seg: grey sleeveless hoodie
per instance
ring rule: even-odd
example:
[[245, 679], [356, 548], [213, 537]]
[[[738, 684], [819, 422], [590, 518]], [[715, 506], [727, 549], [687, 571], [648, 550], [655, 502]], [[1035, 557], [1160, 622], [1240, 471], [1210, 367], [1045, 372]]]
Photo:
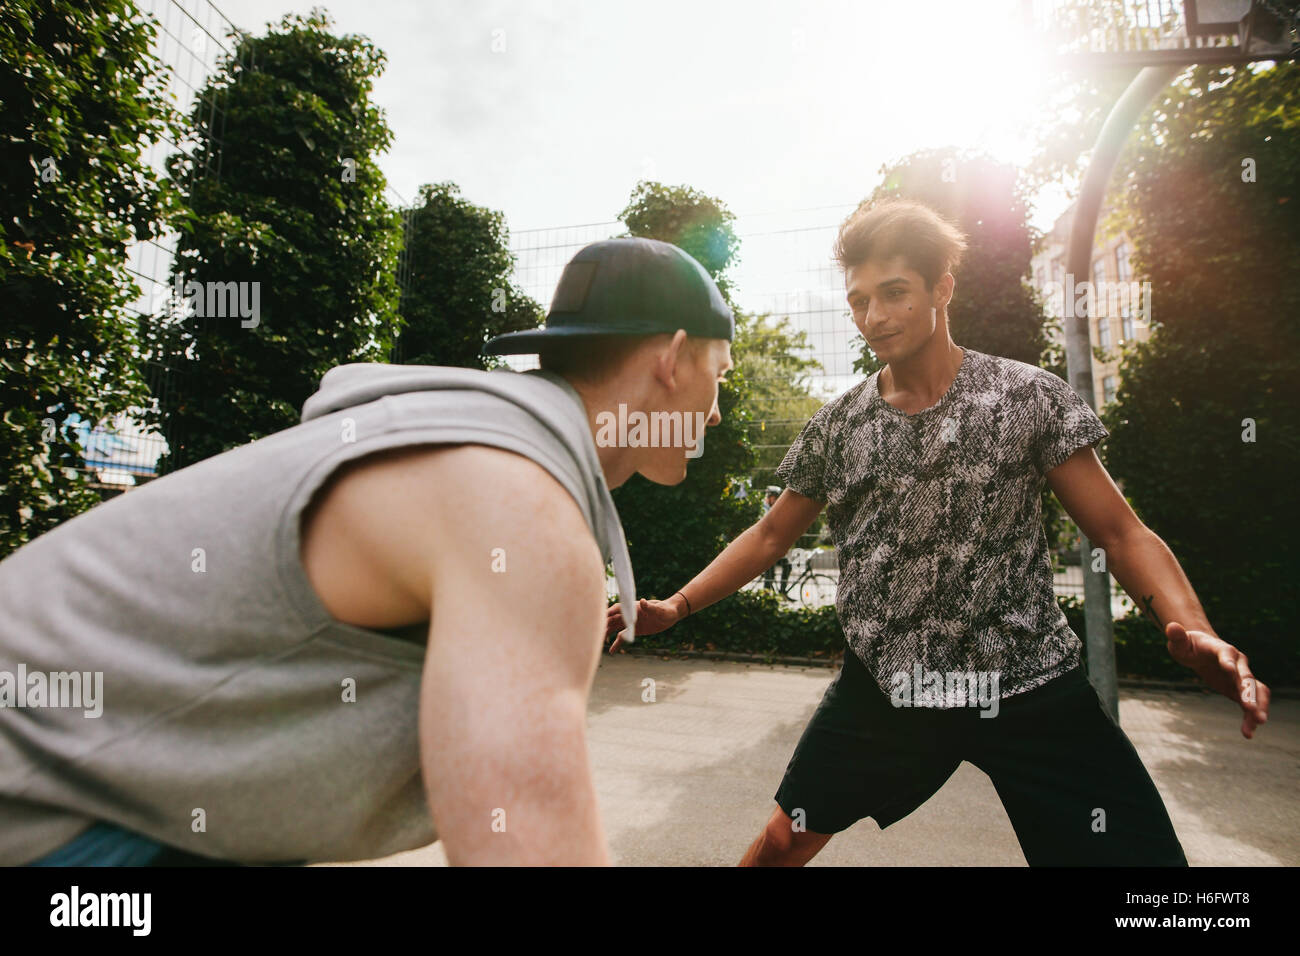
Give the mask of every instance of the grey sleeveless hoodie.
[[105, 820], [193, 853], [242, 862], [351, 860], [373, 858], [428, 844], [437, 838], [423, 792], [416, 720], [425, 643], [339, 623], [321, 605], [300, 563], [300, 515], [328, 476], [348, 460], [400, 446], [468, 442], [511, 450], [544, 466], [574, 497], [607, 561], [613, 561], [620, 596], [634, 634], [635, 589], [622, 529], [601, 470], [581, 397], [553, 373], [353, 363], [332, 369], [303, 408], [302, 423], [149, 483], [69, 521], [0, 561], [0, 865], [29, 862], [61, 846], [96, 821]]

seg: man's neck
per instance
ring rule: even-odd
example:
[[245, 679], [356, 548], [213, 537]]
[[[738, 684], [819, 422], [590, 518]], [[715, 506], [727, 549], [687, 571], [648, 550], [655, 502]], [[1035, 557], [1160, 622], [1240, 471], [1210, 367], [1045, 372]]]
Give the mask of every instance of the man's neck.
[[924, 408], [935, 404], [951, 386], [963, 361], [964, 351], [954, 344], [949, 334], [942, 337], [934, 336], [920, 352], [901, 361], [890, 362], [881, 373], [883, 384], [879, 391], [884, 395], [905, 396], [909, 403]]
[[611, 489], [618, 487], [629, 479], [636, 471], [636, 465], [633, 459], [632, 449], [615, 445], [604, 446], [596, 439], [599, 433], [602, 412], [607, 413], [606, 420], [618, 421], [618, 407], [621, 402], [630, 411], [641, 406], [637, 403], [629, 401], [624, 397], [620, 398], [615, 395], [617, 391], [567, 380], [582, 399], [588, 422], [607, 487]]

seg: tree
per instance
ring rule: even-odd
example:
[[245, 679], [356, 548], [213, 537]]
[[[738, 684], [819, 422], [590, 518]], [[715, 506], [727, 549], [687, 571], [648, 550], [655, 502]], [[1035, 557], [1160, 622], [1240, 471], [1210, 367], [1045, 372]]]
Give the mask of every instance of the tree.
[[825, 402], [812, 394], [810, 375], [823, 367], [817, 360], [805, 357], [810, 348], [807, 331], [793, 329], [788, 315], [774, 320], [769, 314], [752, 315], [740, 311], [737, 315], [736, 337], [732, 347], [733, 361], [744, 369], [752, 390], [751, 406], [756, 429], [750, 433], [756, 444], [755, 486], [764, 486], [776, 482], [775, 470], [803, 426]]
[[411, 266], [400, 309], [404, 324], [394, 354], [404, 363], [486, 368], [480, 349], [487, 338], [506, 332], [536, 327], [542, 322], [542, 308], [514, 284], [512, 273], [514, 263], [503, 213], [476, 206], [461, 197], [456, 184], [444, 183], [421, 186], [419, 201], [407, 216], [406, 253]]
[[691, 254], [713, 277], [727, 302], [732, 305], [731, 284], [726, 272], [735, 261], [741, 244], [733, 229], [734, 216], [720, 200], [686, 186], [669, 187], [657, 182], [641, 181], [635, 187], [627, 205], [618, 216], [627, 227], [630, 235], [669, 241]]
[[1289, 63], [1262, 69], [1198, 67], [1165, 90], [1148, 113], [1121, 159], [1118, 180], [1120, 214], [1134, 242], [1137, 270], [1151, 282], [1153, 335], [1124, 359], [1117, 398], [1107, 411], [1109, 461], [1138, 512], [1176, 553], [1217, 631], [1251, 656], [1253, 669], [1271, 684], [1297, 680], [1300, 671], [1290, 614], [1300, 595], [1300, 521], [1291, 495], [1300, 461], [1300, 290], [1295, 266], [1300, 247], [1300, 65]]
[[[201, 140], [191, 153], [174, 155], [168, 166], [172, 176], [186, 187], [187, 213], [181, 224], [174, 273], [183, 290], [196, 289], [202, 297], [181, 304], [190, 315], [146, 323], [152, 354], [170, 373], [153, 417], [171, 446], [158, 470], [172, 470], [298, 423], [300, 407], [328, 369], [339, 363], [387, 358], [398, 326], [396, 264], [400, 240], [398, 216], [384, 199], [385, 181], [373, 159], [392, 139], [381, 111], [369, 102], [374, 80], [384, 69], [384, 55], [362, 37], [332, 35], [328, 16], [316, 10], [309, 17], [286, 16], [263, 37], [238, 34], [236, 48], [201, 91], [191, 119]], [[241, 294], [239, 315], [232, 315], [231, 289]]]
[[160, 234], [171, 206], [170, 193], [141, 155], [146, 144], [177, 135], [176, 118], [165, 99], [165, 72], [150, 51], [156, 28], [122, 0], [13, 0], [0, 9], [0, 283], [5, 304], [0, 379], [4, 439], [0, 443], [0, 555], [7, 553], [100, 500], [87, 484], [73, 422], [102, 423], [143, 404], [148, 396], [126, 307], [139, 295], [125, 268], [128, 244]]
[[[743, 365], [734, 359], [736, 365], [719, 391], [720, 424], [708, 430], [702, 456], [689, 462], [687, 478], [677, 486], [659, 486], [637, 475], [613, 491], [637, 574], [638, 590], [644, 595], [667, 596], [712, 559], [757, 517], [758, 496], [740, 497], [731, 492], [752, 467], [755, 458], [749, 439], [751, 386]], [[720, 201], [688, 188], [641, 182], [620, 216], [632, 235], [675, 243], [696, 257], [728, 296], [725, 274], [740, 244], [731, 227], [732, 215]]]
[[[1046, 114], [1054, 118], [1054, 123], [1036, 124], [1037, 143], [1034, 157], [1024, 170], [1025, 183], [1030, 192], [1035, 193], [1047, 186], [1063, 186], [1068, 194], [1075, 195], [1081, 183], [1087, 160], [1110, 110], [1134, 78], [1136, 71], [1101, 67], [1094, 69], [1059, 70], [1047, 79]], [[1150, 21], [1150, 8], [1140, 9], [1137, 0], [1056, 0], [1051, 11], [1051, 26], [1062, 39], [1069, 40], [1121, 30], [1135, 32]]]

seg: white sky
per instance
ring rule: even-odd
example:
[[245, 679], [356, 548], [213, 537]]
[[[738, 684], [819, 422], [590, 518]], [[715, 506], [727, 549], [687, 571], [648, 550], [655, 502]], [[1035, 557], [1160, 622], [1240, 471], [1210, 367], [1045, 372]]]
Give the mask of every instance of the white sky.
[[[824, 366], [813, 383], [829, 397], [861, 380], [851, 369], [858, 338], [844, 307], [842, 279], [829, 260], [835, 225], [879, 182], [878, 168], [922, 148], [952, 146], [985, 153], [1022, 167], [1030, 159], [1033, 130], [1053, 120], [1044, 104], [1049, 78], [1020, 19], [1024, 0], [786, 0], [663, 0], [639, 4], [609, 0], [323, 0], [338, 33], [365, 34], [389, 59], [373, 95], [395, 136], [379, 164], [398, 195], [410, 203], [423, 182], [455, 181], [468, 201], [504, 212], [519, 258], [517, 280], [544, 306], [568, 256], [586, 242], [606, 237], [619, 227], [533, 231], [615, 221], [639, 178], [692, 187], [722, 199], [737, 216], [741, 261], [730, 273], [741, 308], [789, 317], [811, 337], [812, 353]], [[165, 21], [189, 52], [168, 47], [186, 100], [216, 54], [170, 0], [136, 0]], [[288, 12], [307, 14], [314, 0], [214, 0], [222, 14], [257, 35]], [[141, 243], [132, 251], [132, 269], [167, 293], [168, 244]], [[1030, 221], [1045, 231], [1069, 203], [1062, 190], [1039, 196]], [[149, 156], [159, 168], [168, 150], [160, 143]], [[140, 308], [157, 306], [145, 281]]]
[[[830, 396], [856, 383], [857, 335], [844, 306], [842, 278], [829, 260], [835, 226], [879, 182], [879, 167], [923, 148], [957, 146], [1023, 167], [1031, 157], [1034, 129], [1053, 120], [1045, 105], [1050, 77], [1023, 22], [1023, 0], [816, 0], [796, 3], [767, 0], [662, 0], [634, 5], [621, 0], [327, 0], [336, 33], [363, 33], [388, 56], [387, 70], [376, 82], [374, 100], [385, 112], [395, 140], [379, 164], [398, 195], [410, 203], [423, 182], [455, 181], [468, 201], [504, 212], [518, 258], [516, 278], [537, 301], [547, 306], [563, 264], [585, 243], [613, 235], [621, 226], [527, 233], [616, 220], [639, 178], [690, 186], [722, 200], [736, 215], [741, 257], [730, 273], [739, 306], [749, 311], [785, 315], [810, 336], [811, 354], [823, 364], [813, 383]], [[313, 0], [214, 0], [237, 26], [258, 34], [286, 13], [309, 13]], [[1039, 196], [1030, 221], [1045, 231], [1069, 203], [1062, 189]], [[510, 364], [528, 368], [536, 359], [520, 356]]]
[[[692, 186], [722, 199], [739, 216], [853, 204], [875, 186], [879, 166], [920, 148], [954, 144], [1022, 164], [1030, 157], [1027, 130], [1048, 120], [1037, 100], [1047, 84], [1025, 61], [1019, 0], [791, 3], [658, 0], [650, 4], [587, 0], [333, 0], [324, 4], [340, 31], [365, 34], [389, 56], [374, 94], [396, 136], [381, 164], [393, 187], [409, 201], [423, 182], [454, 180], [469, 200], [505, 212], [511, 231], [614, 220], [639, 177]], [[238, 25], [255, 33], [286, 12], [307, 13], [312, 0], [217, 0], [219, 8]], [[1067, 203], [1059, 195], [1041, 202], [1033, 222], [1046, 229]]]

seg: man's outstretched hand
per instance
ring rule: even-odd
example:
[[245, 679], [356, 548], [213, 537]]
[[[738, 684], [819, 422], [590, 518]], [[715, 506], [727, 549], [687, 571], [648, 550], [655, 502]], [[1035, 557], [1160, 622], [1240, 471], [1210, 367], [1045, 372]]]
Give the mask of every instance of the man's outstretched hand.
[[1256, 728], [1266, 722], [1270, 695], [1268, 686], [1254, 678], [1249, 668], [1246, 655], [1213, 634], [1199, 630], [1188, 630], [1178, 623], [1170, 621], [1165, 628], [1168, 651], [1173, 659], [1196, 672], [1207, 685], [1240, 705], [1244, 714], [1241, 729], [1243, 736], [1251, 739]]
[[[661, 632], [676, 623], [682, 616], [673, 602], [644, 599], [638, 601], [636, 628], [636, 638]], [[620, 602], [608, 608], [606, 638], [626, 629]], [[615, 638], [609, 649], [609, 653], [615, 653], [624, 643], [621, 636]]]

